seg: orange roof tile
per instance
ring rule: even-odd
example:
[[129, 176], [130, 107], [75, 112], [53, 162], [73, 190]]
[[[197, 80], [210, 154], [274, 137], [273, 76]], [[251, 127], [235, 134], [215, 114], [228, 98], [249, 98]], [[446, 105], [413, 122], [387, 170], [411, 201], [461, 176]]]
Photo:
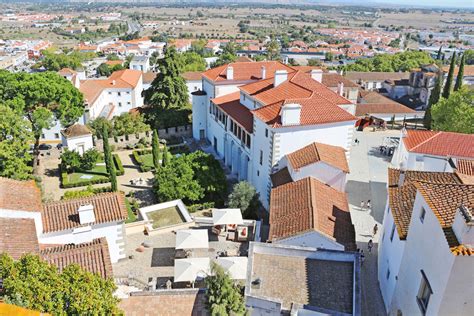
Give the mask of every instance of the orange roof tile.
[[345, 246], [345, 250], [355, 250], [355, 230], [352, 224], [347, 201], [346, 194], [328, 186], [311, 177], [308, 177], [298, 181], [285, 184], [272, 189], [271, 193], [270, 208], [270, 231], [269, 235], [271, 240], [276, 240], [293, 236], [299, 234], [313, 231], [317, 231], [325, 235], [332, 237], [339, 243]]
[[121, 60], [109, 60], [104, 63], [110, 66], [121, 65], [122, 65], [123, 61]]
[[344, 83], [344, 87], [356, 88], [360, 87], [358, 85], [347, 79], [339, 74], [335, 73], [323, 73], [322, 78], [322, 82], [325, 86], [330, 87], [338, 87], [339, 82], [340, 83]]
[[458, 172], [467, 175], [474, 176], [474, 160], [472, 160], [458, 159], [456, 162], [456, 168]]
[[27, 181], [21, 181], [0, 177], [0, 209], [24, 211], [37, 212], [41, 212], [42, 206], [41, 191], [33, 180]]
[[448, 157], [449, 156], [463, 158], [474, 158], [474, 135], [472, 134], [452, 133], [454, 132], [407, 130], [406, 136], [403, 137], [403, 141], [408, 151], [425, 154]]
[[200, 81], [202, 78], [202, 73], [197, 71], [191, 71], [189, 72], [184, 72], [182, 75], [183, 78], [187, 81]]
[[416, 111], [402, 104], [398, 103], [381, 103], [383, 104], [375, 103], [360, 103], [356, 105], [356, 109], [355, 116], [364, 116], [368, 114], [390, 114], [411, 113], [416, 113]]
[[23, 255], [28, 253], [37, 254], [39, 253], [39, 249], [38, 240], [36, 232], [36, 228], [34, 219], [16, 218], [6, 218], [0, 217], [0, 254], [4, 252], [9, 254], [14, 260], [18, 259]]
[[345, 154], [346, 150], [341, 147], [329, 145], [315, 142], [302, 148], [287, 155], [288, 161], [292, 168], [296, 170], [306, 166], [320, 161], [339, 169], [347, 173], [349, 172], [349, 169]]
[[253, 116], [249, 109], [240, 103], [240, 92], [234, 92], [211, 100], [215, 104], [246, 130], [250, 133], [254, 132], [253, 131]]
[[111, 277], [113, 276], [111, 263], [107, 240], [104, 238], [95, 239], [91, 242], [76, 244], [70, 244], [52, 247], [41, 250], [40, 255], [44, 260], [56, 266], [61, 271], [69, 265], [72, 264], [77, 264], [83, 269], [92, 273], [96, 273], [105, 278]]
[[95, 220], [95, 224], [97, 224], [124, 220], [128, 217], [123, 194], [119, 193], [102, 193], [90, 197], [59, 201], [44, 204], [42, 214], [43, 232], [47, 233], [59, 231], [76, 228], [81, 226], [79, 219], [78, 208], [82, 205], [92, 204], [94, 208]]
[[292, 72], [295, 70], [290, 67], [280, 62], [274, 61], [263, 61], [259, 62], [237, 62], [224, 65], [211, 69], [203, 73], [203, 76], [208, 79], [215, 82], [227, 80], [226, 75], [227, 68], [232, 65], [234, 73], [234, 81], [242, 81], [259, 80], [263, 78], [261, 76], [262, 72], [262, 66], [266, 67], [266, 77], [270, 78], [274, 77], [275, 70], [287, 70], [288, 72]]

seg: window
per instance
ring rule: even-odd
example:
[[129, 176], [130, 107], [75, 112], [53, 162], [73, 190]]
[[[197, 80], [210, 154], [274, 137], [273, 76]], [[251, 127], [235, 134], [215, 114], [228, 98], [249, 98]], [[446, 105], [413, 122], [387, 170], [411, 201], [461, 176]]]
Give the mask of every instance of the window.
[[260, 157], [259, 162], [261, 166], [263, 163], [263, 152], [264, 151], [260, 150]]
[[247, 100], [246, 99], [246, 95], [244, 93], [243, 95], [243, 101]]
[[395, 224], [395, 222], [392, 227], [390, 238], [390, 241], [393, 241], [393, 239], [395, 231], [395, 226], [396, 228]]
[[120, 96], [121, 96], [121, 92], [117, 92], [117, 95]]
[[59, 133], [55, 133], [55, 138], [58, 139], [59, 139]]
[[128, 105], [132, 104], [130, 103], [132, 102], [127, 102]]
[[426, 210], [422, 207], [420, 217], [421, 224], [422, 222], [423, 224], [424, 220], [426, 214]]
[[108, 94], [111, 95], [113, 93], [109, 91]]
[[421, 311], [423, 315], [425, 315], [427, 311], [429, 301], [430, 297], [433, 293], [431, 287], [425, 274], [423, 270], [421, 270], [421, 277], [420, 286], [417, 297], [416, 298]]
[[41, 138], [45, 139], [43, 138], [45, 138], [45, 134], [41, 134]]
[[265, 137], [268, 137], [268, 129], [265, 129]]
[[257, 176], [261, 175], [260, 174], [258, 170], [257, 172]]
[[122, 103], [120, 102], [118, 102], [118, 106], [121, 107], [122, 107]]
[[255, 100], [253, 103], [253, 107], [256, 108], [257, 106], [257, 104]]
[[390, 276], [390, 271], [391, 270], [387, 269], [386, 278], [388, 280]]
[[130, 92], [128, 91], [125, 93], [130, 94]]

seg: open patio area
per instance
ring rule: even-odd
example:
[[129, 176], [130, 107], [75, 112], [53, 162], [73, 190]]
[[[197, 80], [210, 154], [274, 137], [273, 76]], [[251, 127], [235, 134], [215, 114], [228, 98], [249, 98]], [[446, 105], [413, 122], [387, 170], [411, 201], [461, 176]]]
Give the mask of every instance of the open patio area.
[[[148, 235], [141, 233], [136, 233], [125, 236], [126, 240], [126, 258], [113, 265], [114, 276], [119, 279], [126, 278], [137, 281], [145, 288], [154, 289], [165, 289], [167, 280], [173, 281], [175, 260], [183, 257], [192, 258], [208, 258], [213, 261], [220, 257], [230, 257], [247, 256], [249, 243], [249, 240], [253, 240], [255, 234], [252, 226], [248, 226], [248, 240], [242, 241], [230, 240], [224, 236], [213, 233], [211, 224], [201, 222], [189, 228], [191, 230], [206, 230], [208, 238], [208, 248], [186, 250], [184, 256], [182, 249], [176, 249], [177, 232], [168, 230], [154, 234]], [[189, 287], [190, 283], [174, 283], [172, 288], [185, 287]]]

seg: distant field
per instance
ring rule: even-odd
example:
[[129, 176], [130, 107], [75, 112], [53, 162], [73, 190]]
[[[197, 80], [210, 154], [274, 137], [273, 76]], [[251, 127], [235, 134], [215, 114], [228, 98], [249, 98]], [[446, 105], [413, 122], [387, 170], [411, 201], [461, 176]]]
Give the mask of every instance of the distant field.
[[429, 14], [425, 14], [421, 12], [411, 12], [409, 13], [383, 13], [381, 18], [377, 22], [378, 25], [386, 25], [405, 26], [405, 28], [412, 26], [416, 28], [426, 29], [431, 28], [437, 29], [440, 27], [450, 27], [455, 28], [468, 24], [453, 24], [443, 23], [442, 20], [461, 19], [465, 19], [474, 22], [474, 15], [464, 14], [441, 13], [437, 13], [433, 12]]

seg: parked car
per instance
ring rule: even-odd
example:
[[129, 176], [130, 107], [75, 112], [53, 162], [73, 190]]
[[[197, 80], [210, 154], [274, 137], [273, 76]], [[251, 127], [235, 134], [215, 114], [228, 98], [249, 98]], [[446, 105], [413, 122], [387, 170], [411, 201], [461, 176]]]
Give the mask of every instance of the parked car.
[[38, 148], [40, 150], [51, 150], [52, 148], [52, 146], [48, 144], [40, 144]]
[[62, 149], [63, 145], [64, 144], [58, 143], [60, 144], [57, 144], [56, 148], [59, 150]]

